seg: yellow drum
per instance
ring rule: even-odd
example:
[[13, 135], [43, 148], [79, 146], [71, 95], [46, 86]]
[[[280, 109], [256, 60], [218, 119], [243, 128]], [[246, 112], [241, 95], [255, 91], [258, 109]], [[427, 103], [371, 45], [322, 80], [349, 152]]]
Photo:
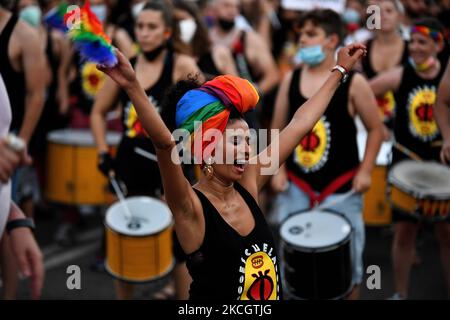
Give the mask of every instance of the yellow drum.
[[[175, 264], [172, 252], [172, 215], [167, 205], [163, 201], [148, 197], [129, 197], [122, 203], [118, 202], [114, 204], [107, 210], [105, 222], [107, 247], [106, 268], [111, 275], [122, 280], [132, 282], [145, 282], [161, 278], [169, 273]], [[128, 207], [132, 217], [127, 217], [124, 204]]]
[[448, 216], [450, 209], [450, 168], [435, 162], [420, 162], [412, 160], [405, 160], [395, 165], [391, 170], [388, 177], [390, 186], [390, 198], [392, 205], [406, 214], [411, 214], [421, 218], [432, 220], [440, 220], [444, 219]]
[[[54, 202], [72, 205], [103, 205], [111, 202], [111, 196], [108, 190], [108, 181], [97, 168], [98, 154], [93, 137], [90, 130], [76, 129], [66, 129], [50, 132], [47, 137], [48, 143], [46, 170], [46, 188], [45, 192], [47, 199]], [[121, 135], [119, 133], [111, 132], [107, 134], [107, 142], [110, 147], [114, 149], [119, 143]]]
[[[377, 157], [376, 162], [371, 178], [372, 182], [368, 191], [364, 194], [363, 217], [366, 225], [373, 226], [385, 226], [390, 224], [392, 220], [392, 216], [391, 207], [388, 199], [387, 190], [387, 167], [391, 161], [392, 141], [383, 142]], [[358, 132], [358, 143], [360, 158], [362, 160], [364, 153], [367, 136], [366, 132]]]

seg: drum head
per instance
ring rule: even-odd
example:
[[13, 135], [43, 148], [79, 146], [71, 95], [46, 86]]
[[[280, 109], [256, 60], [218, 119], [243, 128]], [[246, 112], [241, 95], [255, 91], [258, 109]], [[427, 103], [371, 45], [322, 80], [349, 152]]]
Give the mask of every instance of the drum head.
[[[384, 141], [381, 146], [376, 159], [376, 165], [381, 166], [386, 166], [391, 163], [391, 156], [392, 148], [393, 144], [392, 141]], [[357, 137], [358, 150], [359, 156], [359, 160], [362, 161], [364, 156], [366, 144], [367, 136], [367, 132], [363, 131], [364, 132], [358, 132]]]
[[404, 191], [420, 198], [446, 199], [450, 199], [450, 168], [435, 162], [419, 162], [411, 160], [405, 160], [395, 165], [391, 170], [389, 174], [389, 182], [397, 186]]
[[[93, 135], [89, 129], [64, 129], [50, 132], [47, 136], [47, 140], [54, 143], [70, 145], [79, 146], [95, 146]], [[113, 146], [118, 145], [121, 137], [120, 133], [116, 132], [108, 132], [106, 137], [108, 145]]]
[[157, 199], [148, 197], [131, 197], [124, 200], [134, 218], [132, 222], [127, 218], [124, 207], [121, 202], [116, 202], [107, 210], [105, 222], [107, 227], [118, 233], [131, 236], [145, 236], [158, 233], [164, 230], [170, 226], [172, 222], [172, 215], [168, 206], [163, 202]]
[[321, 211], [307, 211], [309, 212], [300, 213], [290, 217], [282, 224], [280, 232], [282, 239], [287, 243], [296, 247], [314, 249], [325, 248], [339, 243], [346, 239], [351, 234], [351, 227], [345, 218], [338, 214]]

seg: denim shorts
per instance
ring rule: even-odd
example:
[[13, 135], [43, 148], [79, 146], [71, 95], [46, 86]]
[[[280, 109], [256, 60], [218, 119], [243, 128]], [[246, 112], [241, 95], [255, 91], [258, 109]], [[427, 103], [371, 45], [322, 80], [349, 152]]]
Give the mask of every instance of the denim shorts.
[[[341, 213], [349, 220], [353, 228], [351, 243], [352, 273], [352, 280], [354, 285], [362, 283], [363, 277], [363, 253], [365, 242], [365, 228], [362, 213], [363, 200], [361, 194], [354, 194], [343, 201], [331, 206], [327, 209]], [[309, 210], [309, 197], [291, 181], [287, 190], [277, 195], [272, 204], [272, 208], [269, 214], [271, 223], [279, 227], [283, 221], [291, 215], [302, 211]], [[323, 203], [324, 205], [338, 200], [343, 194], [333, 194], [326, 198]]]

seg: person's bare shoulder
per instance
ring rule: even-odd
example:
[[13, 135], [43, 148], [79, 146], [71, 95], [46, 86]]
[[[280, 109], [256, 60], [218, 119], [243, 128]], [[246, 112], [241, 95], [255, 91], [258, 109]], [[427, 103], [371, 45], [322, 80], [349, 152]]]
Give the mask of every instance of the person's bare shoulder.
[[185, 54], [178, 54], [176, 55], [175, 64], [175, 69], [177, 74], [177, 78], [183, 78], [186, 76], [194, 76], [198, 73], [200, 72], [195, 61], [192, 57]]

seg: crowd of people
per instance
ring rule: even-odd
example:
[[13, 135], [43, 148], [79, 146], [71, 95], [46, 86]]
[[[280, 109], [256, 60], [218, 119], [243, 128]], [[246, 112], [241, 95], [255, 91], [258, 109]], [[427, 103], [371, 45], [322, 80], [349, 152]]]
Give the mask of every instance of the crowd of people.
[[[119, 62], [115, 67], [99, 66], [81, 57], [65, 33], [49, 24], [48, 19], [64, 3], [82, 6], [85, 1], [33, 0], [0, 0], [0, 271], [3, 281], [3, 299], [16, 298], [19, 272], [31, 278], [33, 297], [40, 297], [44, 275], [42, 255], [32, 233], [34, 211], [52, 208], [57, 212], [58, 228], [53, 239], [63, 247], [74, 243], [74, 227], [82, 212], [92, 209], [84, 203], [54, 203], [45, 191], [50, 179], [58, 179], [56, 169], [48, 167], [49, 134], [62, 129], [90, 132], [98, 161], [82, 164], [100, 171], [107, 180], [118, 180], [125, 197], [144, 196], [160, 199], [168, 205], [174, 217], [173, 248], [175, 263], [167, 286], [152, 299], [282, 299], [288, 286], [283, 284], [283, 259], [275, 248], [273, 255], [258, 255], [269, 266], [265, 275], [271, 284], [257, 291], [250, 280], [241, 281], [240, 268], [248, 249], [255, 245], [277, 248], [279, 244], [272, 235], [294, 213], [305, 212], [319, 205], [329, 205], [329, 209], [343, 215], [351, 224], [351, 289], [346, 298], [359, 299], [364, 267], [363, 255], [365, 245], [364, 196], [373, 182], [372, 176], [381, 144], [394, 140], [389, 168], [410, 157], [450, 164], [450, 69], [449, 58], [450, 0], [349, 0], [341, 2], [341, 8], [303, 8], [299, 1], [267, 0], [90, 0], [90, 6], [116, 50]], [[393, 227], [392, 260], [395, 284], [393, 299], [407, 299], [412, 265], [416, 255], [416, 241], [421, 219], [393, 207]], [[194, 134], [194, 120], [202, 121], [204, 128], [218, 129], [224, 136], [218, 141], [203, 143], [200, 165], [173, 163], [171, 132], [181, 127]], [[434, 223], [447, 287], [450, 296], [450, 214]], [[277, 129], [280, 134], [267, 136], [270, 146], [251, 148], [249, 129]], [[132, 299], [135, 284], [120, 278], [114, 280], [117, 299]], [[279, 166], [269, 174], [259, 173], [267, 158], [273, 159], [274, 145], [278, 153], [275, 160]], [[218, 151], [233, 158], [233, 164], [224, 164], [214, 158]], [[224, 276], [223, 287], [216, 289], [212, 268]], [[102, 268], [105, 258], [105, 239], [95, 263]], [[113, 150], [108, 138], [110, 131], [119, 134], [120, 140]], [[12, 148], [11, 137], [19, 137], [25, 144], [24, 148]], [[229, 135], [225, 128], [245, 132], [242, 136]], [[362, 146], [358, 141], [359, 132], [364, 132], [367, 138]], [[143, 157], [136, 150], [152, 155], [156, 162]], [[374, 19], [380, 22], [375, 28], [368, 22]], [[107, 208], [115, 199], [101, 206]]]

